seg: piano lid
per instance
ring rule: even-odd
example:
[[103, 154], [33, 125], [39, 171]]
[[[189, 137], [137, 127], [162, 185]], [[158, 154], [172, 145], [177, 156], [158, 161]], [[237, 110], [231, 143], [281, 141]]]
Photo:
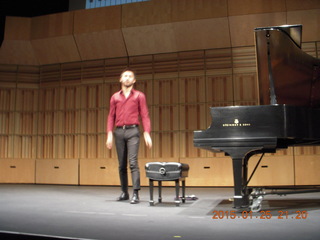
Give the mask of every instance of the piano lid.
[[298, 47], [301, 48], [302, 34], [302, 25], [300, 24], [296, 24], [298, 25], [286, 25], [267, 27], [255, 28], [255, 31], [275, 30], [283, 31], [284, 34], [287, 34]]
[[320, 107], [320, 59], [315, 58], [301, 50], [302, 34], [302, 25], [284, 25], [282, 26], [265, 27], [255, 28], [255, 34], [256, 52], [258, 72], [259, 90], [259, 99], [261, 105], [288, 104], [299, 106], [303, 106]]

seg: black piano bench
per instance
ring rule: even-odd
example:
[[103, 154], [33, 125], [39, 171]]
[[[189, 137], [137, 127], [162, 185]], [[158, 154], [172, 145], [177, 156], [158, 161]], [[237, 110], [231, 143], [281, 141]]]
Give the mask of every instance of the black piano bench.
[[149, 179], [150, 200], [149, 202], [150, 206], [154, 206], [153, 193], [154, 185], [154, 181], [158, 181], [158, 189], [159, 193], [158, 202], [161, 203], [162, 201], [161, 189], [162, 187], [162, 181], [175, 181], [175, 190], [176, 194], [175, 201], [176, 206], [180, 206], [181, 201], [179, 196], [180, 186], [179, 182], [182, 181], [182, 203], [185, 203], [185, 179], [188, 175], [189, 165], [187, 164], [175, 162], [150, 162], [145, 165], [146, 175]]

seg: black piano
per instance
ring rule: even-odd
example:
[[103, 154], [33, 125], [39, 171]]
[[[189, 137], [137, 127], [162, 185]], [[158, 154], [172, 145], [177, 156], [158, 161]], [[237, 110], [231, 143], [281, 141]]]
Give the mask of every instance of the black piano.
[[[301, 50], [301, 43], [302, 25], [288, 25], [255, 29], [255, 34], [259, 89], [259, 99], [260, 105], [252, 106], [210, 107], [212, 122], [208, 129], [194, 132], [194, 146], [214, 152], [222, 151], [232, 158], [234, 182], [234, 208], [250, 208], [254, 211], [261, 210], [261, 202], [266, 193], [263, 189], [248, 187], [249, 182], [253, 175], [255, 170], [248, 177], [248, 162], [251, 156], [262, 153], [259, 163], [264, 153], [274, 153], [278, 149], [286, 148], [290, 146], [320, 145], [320, 60], [309, 55]], [[297, 192], [314, 191], [319, 191], [319, 188], [313, 186], [311, 189], [298, 189]], [[290, 193], [296, 192], [294, 188]]]

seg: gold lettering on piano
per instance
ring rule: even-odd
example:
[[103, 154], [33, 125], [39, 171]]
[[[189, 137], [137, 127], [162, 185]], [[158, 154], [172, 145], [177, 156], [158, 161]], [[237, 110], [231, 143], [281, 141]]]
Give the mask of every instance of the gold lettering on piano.
[[252, 125], [249, 123], [242, 123], [238, 120], [240, 119], [235, 119], [233, 123], [225, 123], [221, 125], [224, 127], [248, 127]]

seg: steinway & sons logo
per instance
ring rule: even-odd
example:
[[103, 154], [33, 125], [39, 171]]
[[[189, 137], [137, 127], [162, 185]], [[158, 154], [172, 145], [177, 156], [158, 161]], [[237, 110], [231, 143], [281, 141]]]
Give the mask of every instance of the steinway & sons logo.
[[232, 123], [225, 123], [221, 126], [226, 127], [248, 127], [252, 125], [249, 123], [240, 123], [239, 119], [234, 119], [234, 122]]

